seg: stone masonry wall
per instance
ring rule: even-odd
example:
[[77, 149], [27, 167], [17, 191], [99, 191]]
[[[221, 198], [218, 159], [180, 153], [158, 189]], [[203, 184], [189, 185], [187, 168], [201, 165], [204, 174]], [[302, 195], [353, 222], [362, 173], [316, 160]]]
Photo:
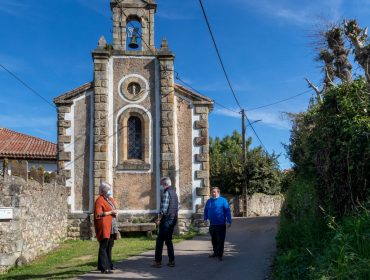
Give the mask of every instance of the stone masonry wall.
[[[279, 216], [284, 202], [284, 195], [268, 195], [261, 193], [256, 193], [248, 197], [248, 206], [247, 204], [248, 212], [248, 217], [271, 216]], [[243, 216], [243, 196], [226, 195], [224, 196], [228, 199], [233, 216], [238, 217]]]
[[67, 238], [67, 215], [68, 211], [67, 200], [70, 191], [67, 187], [54, 184], [46, 184], [42, 185], [35, 181], [31, 180], [26, 181], [22, 178], [13, 176], [13, 177], [0, 178], [0, 207], [13, 207], [13, 220], [0, 220], [0, 271], [4, 271], [19, 262], [31, 261], [37, 257], [48, 252], [57, 247], [59, 243]]
[[95, 189], [94, 191], [95, 197], [98, 193], [98, 187], [101, 181], [107, 181], [108, 159], [107, 152], [109, 135], [108, 122], [108, 62], [110, 54], [106, 51], [101, 49], [97, 49], [93, 52], [94, 68], [94, 156], [93, 160], [94, 164], [94, 185]]
[[175, 99], [174, 90], [174, 56], [169, 53], [167, 42], [163, 41], [161, 48], [162, 56], [159, 56], [160, 68], [160, 81], [161, 103], [161, 117], [160, 121], [161, 123], [161, 148], [160, 152], [161, 158], [161, 177], [166, 176], [170, 177], [172, 181], [172, 185], [176, 186], [175, 177], [176, 168], [175, 159], [175, 143], [174, 130], [175, 126], [174, 121], [174, 97]]

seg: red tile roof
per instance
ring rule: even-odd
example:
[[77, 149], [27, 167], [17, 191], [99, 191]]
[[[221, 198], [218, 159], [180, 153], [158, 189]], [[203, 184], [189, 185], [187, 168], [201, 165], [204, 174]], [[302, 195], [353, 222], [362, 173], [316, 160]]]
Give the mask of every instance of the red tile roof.
[[57, 145], [51, 142], [35, 137], [13, 131], [9, 129], [4, 128], [0, 128], [0, 158], [4, 158], [6, 157], [10, 159], [12, 158], [21, 159], [33, 159], [56, 160], [57, 158]]

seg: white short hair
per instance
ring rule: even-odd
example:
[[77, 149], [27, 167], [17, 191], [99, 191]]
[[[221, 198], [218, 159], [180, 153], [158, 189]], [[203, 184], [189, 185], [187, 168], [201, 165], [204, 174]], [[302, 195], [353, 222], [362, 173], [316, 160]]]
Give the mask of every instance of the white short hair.
[[160, 181], [169, 186], [171, 186], [172, 183], [170, 178], [168, 177], [162, 177]]
[[103, 181], [100, 183], [99, 190], [99, 194], [103, 194], [101, 193], [106, 192], [110, 190], [111, 189], [111, 185], [108, 183]]

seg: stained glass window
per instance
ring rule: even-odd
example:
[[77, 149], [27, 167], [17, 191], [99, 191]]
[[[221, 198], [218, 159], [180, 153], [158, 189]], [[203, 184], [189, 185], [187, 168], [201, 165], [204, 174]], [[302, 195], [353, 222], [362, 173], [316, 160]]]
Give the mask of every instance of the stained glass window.
[[142, 138], [141, 121], [138, 117], [132, 116], [128, 119], [128, 159], [142, 159]]

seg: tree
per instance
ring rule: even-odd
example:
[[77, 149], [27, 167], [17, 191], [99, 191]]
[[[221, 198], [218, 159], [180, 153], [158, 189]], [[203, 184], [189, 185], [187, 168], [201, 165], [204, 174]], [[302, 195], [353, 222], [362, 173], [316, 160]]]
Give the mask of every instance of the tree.
[[249, 138], [246, 142], [247, 151], [246, 156], [246, 165], [242, 160], [242, 136], [235, 130], [231, 136], [226, 136], [221, 141], [218, 137], [214, 139], [210, 138], [210, 167], [211, 185], [220, 187], [223, 192], [235, 194], [241, 194], [246, 183], [248, 187], [248, 193], [262, 192], [268, 194], [275, 194], [280, 192], [280, 182], [281, 174], [279, 170], [278, 158], [275, 154], [269, 155], [260, 147], [249, 149], [252, 140]]
[[[307, 111], [293, 116], [293, 124], [288, 153], [297, 173], [316, 182], [316, 189], [321, 199], [320, 203], [338, 215], [342, 215], [349, 209], [370, 199], [370, 191], [368, 185], [370, 178], [370, 142], [369, 137], [370, 133], [369, 66], [370, 46], [365, 46], [367, 35], [367, 29], [361, 29], [354, 20], [344, 22], [343, 26], [336, 26], [329, 29], [325, 34], [328, 49], [320, 50], [319, 59], [325, 62], [325, 68], [331, 70], [326, 72], [327, 78], [321, 91], [307, 80], [309, 84], [319, 96], [317, 102], [311, 103]], [[354, 81], [352, 79], [351, 66], [348, 59], [351, 47], [355, 55], [355, 59], [363, 69], [366, 79], [360, 78]], [[329, 88], [325, 85], [329, 77], [331, 81], [334, 75], [339, 78], [341, 83], [337, 85], [333, 83]], [[347, 50], [344, 45], [344, 34], [353, 44]]]

